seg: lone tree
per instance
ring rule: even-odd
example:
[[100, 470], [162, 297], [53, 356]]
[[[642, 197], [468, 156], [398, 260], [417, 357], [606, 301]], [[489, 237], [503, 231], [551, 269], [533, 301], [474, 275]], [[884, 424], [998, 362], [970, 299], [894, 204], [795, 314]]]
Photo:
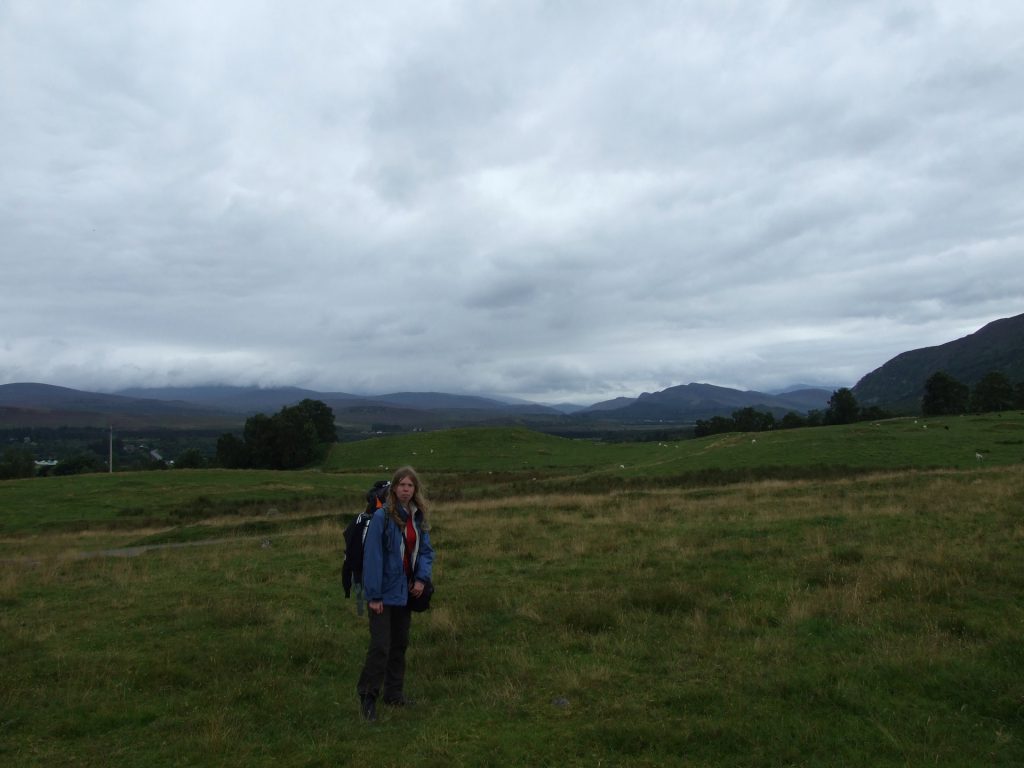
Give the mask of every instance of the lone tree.
[[969, 387], [943, 371], [939, 371], [934, 374], [926, 381], [924, 394], [922, 400], [922, 412], [924, 416], [955, 415], [966, 413], [968, 409], [970, 394]]

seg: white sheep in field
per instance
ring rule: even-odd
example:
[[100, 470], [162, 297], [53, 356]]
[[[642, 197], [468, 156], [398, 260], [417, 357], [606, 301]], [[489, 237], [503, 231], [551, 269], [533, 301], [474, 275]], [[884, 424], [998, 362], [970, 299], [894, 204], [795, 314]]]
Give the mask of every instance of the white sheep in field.
[[984, 455], [980, 452], [976, 452], [975, 456], [976, 460], [980, 461], [984, 459]]

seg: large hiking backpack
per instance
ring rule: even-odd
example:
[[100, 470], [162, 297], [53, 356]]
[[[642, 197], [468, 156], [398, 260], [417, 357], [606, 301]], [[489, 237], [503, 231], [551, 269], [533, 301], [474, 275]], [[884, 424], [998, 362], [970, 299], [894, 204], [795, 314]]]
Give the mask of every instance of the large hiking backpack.
[[346, 598], [350, 597], [353, 584], [356, 588], [357, 613], [362, 616], [363, 604], [362, 573], [363, 569], [363, 549], [368, 525], [375, 511], [385, 505], [390, 483], [385, 480], [379, 480], [366, 492], [366, 508], [352, 519], [346, 527], [344, 533], [345, 554], [342, 569], [342, 582]]

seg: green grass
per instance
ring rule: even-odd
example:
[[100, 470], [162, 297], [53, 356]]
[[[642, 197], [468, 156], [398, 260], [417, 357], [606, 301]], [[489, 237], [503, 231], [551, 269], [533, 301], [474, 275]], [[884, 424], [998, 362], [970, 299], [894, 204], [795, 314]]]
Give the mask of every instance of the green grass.
[[226, 516], [273, 510], [282, 512], [341, 503], [355, 508], [372, 479], [386, 478], [401, 464], [411, 464], [424, 474], [433, 496], [442, 501], [474, 498], [500, 491], [517, 494], [565, 489], [600, 492], [626, 487], [702, 485], [753, 479], [826, 478], [868, 471], [913, 468], [1000, 466], [1024, 462], [1024, 414], [1010, 414], [936, 419], [902, 419], [846, 426], [718, 436], [668, 443], [610, 444], [560, 438], [520, 429], [468, 428], [335, 445], [322, 471], [291, 472], [212, 470], [184, 470], [103, 474], [0, 482], [0, 535], [30, 531], [111, 530], [180, 525]]
[[[0, 650], [0, 763], [18, 766], [83, 765], [681, 766], [1015, 766], [1024, 764], [1024, 512], [1024, 462], [1012, 460], [1019, 421], [968, 417], [938, 434], [908, 420], [882, 423], [879, 443], [868, 425], [750, 437], [728, 436], [662, 446], [607, 446], [487, 430], [428, 435], [344, 447], [332, 473], [163, 472], [0, 484]], [[464, 479], [473, 486], [463, 501], [439, 501], [433, 511], [437, 592], [432, 610], [414, 619], [407, 692], [421, 703], [411, 711], [385, 711], [376, 727], [359, 723], [354, 689], [367, 641], [366, 626], [340, 591], [340, 522], [374, 471], [373, 460], [392, 467], [410, 460], [443, 497]], [[790, 436], [792, 476], [700, 485], [700, 471], [743, 471], [741, 451]], [[82, 557], [82, 551], [111, 545], [206, 538], [205, 546], [158, 549], [133, 557]], [[173, 510], [199, 494], [224, 503], [224, 515], [173, 521]], [[833, 461], [842, 471], [830, 477], [796, 461], [801, 452]], [[954, 435], [971, 446], [962, 468], [926, 469], [957, 453]], [[116, 513], [130, 498], [160, 525]], [[8, 501], [40, 496], [29, 522]], [[701, 456], [715, 451], [736, 461], [700, 465]], [[481, 450], [504, 450], [490, 470]]]
[[0, 482], [0, 534], [96, 528], [129, 529], [157, 525], [176, 525], [221, 515], [291, 510], [317, 504], [336, 504], [341, 500], [354, 504], [365, 494], [368, 476], [328, 475], [318, 471], [298, 472], [211, 470], [174, 470], [38, 478]]
[[921, 419], [906, 418], [839, 426], [755, 433], [733, 433], [677, 442], [608, 444], [554, 437], [522, 429], [469, 428], [396, 437], [386, 437], [334, 446], [324, 470], [329, 471], [384, 472], [406, 463], [428, 472], [538, 472], [549, 474], [581, 472], [629, 477], [665, 476], [712, 469], [725, 471], [751, 468], [837, 466], [877, 469], [950, 467], [968, 468], [980, 464], [975, 454], [982, 453], [984, 465], [1003, 465], [1024, 462], [1024, 413], [1013, 413]]

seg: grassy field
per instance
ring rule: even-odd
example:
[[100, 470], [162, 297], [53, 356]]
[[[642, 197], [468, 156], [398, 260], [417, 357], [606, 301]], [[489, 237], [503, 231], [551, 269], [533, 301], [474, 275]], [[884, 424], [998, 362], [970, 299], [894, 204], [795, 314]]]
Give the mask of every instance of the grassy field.
[[[1024, 419], [1005, 416], [815, 429], [677, 443], [611, 446], [552, 438], [521, 431], [466, 430], [337, 446], [325, 473], [164, 472], [0, 482], [0, 760], [6, 765], [567, 766], [1017, 766], [1024, 763], [1024, 450]], [[407, 711], [385, 711], [376, 727], [359, 723], [354, 688], [367, 640], [366, 626], [340, 591], [340, 527], [368, 480], [408, 461], [419, 468], [438, 500], [433, 517], [438, 592], [431, 612], [414, 618], [408, 692], [420, 705]], [[152, 549], [134, 557], [89, 554], [101, 549], [171, 542], [205, 544]]]
[[828, 465], [882, 469], [943, 467], [968, 468], [982, 463], [1003, 465], [1024, 462], [1024, 413], [1000, 414], [920, 419], [908, 418], [824, 428], [789, 430], [752, 434], [735, 433], [668, 443], [609, 444], [553, 437], [526, 430], [464, 429], [377, 439], [335, 446], [327, 463], [326, 470], [374, 472], [406, 462], [432, 472], [481, 472], [604, 473], [622, 477], [669, 476], [710, 469], [731, 470], [772, 467], [814, 468]]

